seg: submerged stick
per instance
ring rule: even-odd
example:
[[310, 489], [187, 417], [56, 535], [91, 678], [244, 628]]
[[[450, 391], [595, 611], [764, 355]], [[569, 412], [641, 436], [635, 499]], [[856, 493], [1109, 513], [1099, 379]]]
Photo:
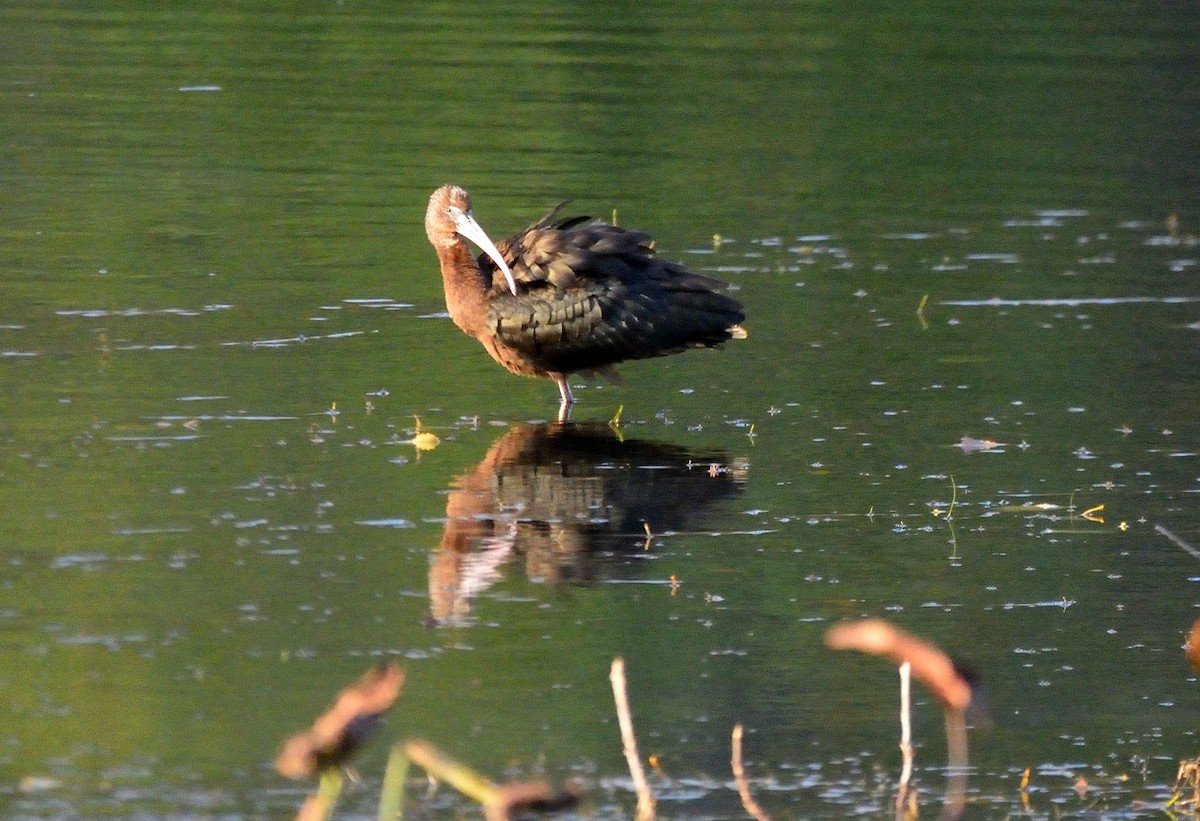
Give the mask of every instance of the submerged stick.
[[732, 730], [732, 746], [731, 767], [742, 804], [747, 813], [759, 821], [770, 821], [770, 818], [752, 796], [744, 771], [742, 759], [742, 747], [743, 725], [739, 723]]
[[655, 801], [641, 764], [627, 696], [624, 663], [623, 659], [617, 657], [612, 663], [610, 676], [622, 739], [624, 755], [628, 764], [638, 799], [636, 815], [637, 821], [652, 821], [655, 816]]
[[515, 810], [524, 809], [551, 811], [572, 807], [578, 802], [578, 795], [571, 791], [556, 795], [544, 781], [512, 782], [499, 785], [465, 765], [447, 756], [431, 744], [418, 740], [409, 740], [403, 743], [403, 756], [422, 767], [432, 777], [446, 782], [460, 792], [483, 805], [487, 821], [507, 821]]
[[547, 812], [572, 808], [578, 803], [578, 794], [571, 791], [555, 794], [545, 782], [539, 781], [511, 782], [501, 786], [496, 801], [485, 806], [485, 821], [508, 821], [515, 811], [524, 810]]
[[1188, 543], [1161, 524], [1156, 524], [1154, 530], [1165, 537], [1178, 547], [1194, 557], [1200, 559], [1200, 551]]
[[944, 714], [947, 740], [947, 776], [948, 780], [947, 791], [943, 806], [942, 819], [959, 819], [965, 808], [966, 788], [968, 767], [967, 738], [965, 711], [960, 710], [946, 709]]
[[422, 768], [432, 777], [444, 781], [463, 794], [486, 806], [499, 798], [500, 789], [495, 783], [463, 764], [447, 756], [431, 744], [421, 740], [412, 739], [404, 742], [403, 749], [408, 759]]

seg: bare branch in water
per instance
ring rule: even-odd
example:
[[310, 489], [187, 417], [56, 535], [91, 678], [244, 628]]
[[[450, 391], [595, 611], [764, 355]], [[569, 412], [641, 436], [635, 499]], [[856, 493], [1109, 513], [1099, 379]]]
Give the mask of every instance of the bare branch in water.
[[[966, 773], [968, 758], [965, 713], [972, 697], [970, 685], [958, 671], [951, 659], [936, 646], [903, 631], [883, 619], [865, 619], [836, 624], [826, 632], [825, 642], [831, 649], [856, 651], [887, 658], [901, 665], [910, 664], [912, 673], [932, 692], [942, 705], [946, 726], [949, 781], [943, 807], [942, 820], [959, 819], [965, 807]], [[902, 795], [897, 804], [898, 816], [903, 799]]]
[[759, 821], [771, 821], [769, 816], [753, 798], [744, 771], [742, 759], [742, 747], [743, 725], [739, 723], [732, 730], [732, 748], [731, 767], [742, 804], [747, 813]]
[[637, 821], [652, 821], [655, 816], [655, 802], [641, 764], [627, 696], [624, 664], [623, 659], [619, 658], [613, 660], [610, 675], [622, 738], [624, 752], [638, 798], [636, 817]]

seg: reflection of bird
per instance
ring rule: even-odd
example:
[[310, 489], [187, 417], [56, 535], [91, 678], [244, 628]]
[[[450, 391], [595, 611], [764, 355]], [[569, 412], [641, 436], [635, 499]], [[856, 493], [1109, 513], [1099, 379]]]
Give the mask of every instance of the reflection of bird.
[[[558, 218], [560, 206], [522, 231], [495, 246], [473, 218], [467, 191], [447, 184], [432, 193], [425, 219], [426, 233], [438, 253], [449, 315], [460, 329], [479, 340], [494, 359], [514, 374], [555, 379], [562, 398], [561, 418], [574, 401], [566, 376], [579, 371], [603, 371], [620, 362], [675, 353], [691, 347], [712, 347], [744, 335], [742, 305], [722, 292], [724, 282], [691, 272], [678, 263], [654, 257], [649, 235], [580, 217]], [[464, 239], [475, 243], [484, 253], [475, 260]]]
[[724, 464], [724, 454], [696, 455], [676, 446], [629, 439], [621, 442], [606, 425], [554, 425], [517, 426], [498, 439], [478, 466], [455, 480], [447, 501], [447, 520], [440, 546], [430, 565], [431, 612], [437, 622], [464, 618], [470, 608], [470, 597], [498, 580], [498, 568], [514, 554], [523, 555], [528, 577], [553, 581], [586, 581], [597, 576], [595, 557], [642, 551], [647, 542], [647, 527], [657, 534], [690, 529], [714, 502], [740, 492], [744, 471], [725, 468], [710, 471], [710, 465]]

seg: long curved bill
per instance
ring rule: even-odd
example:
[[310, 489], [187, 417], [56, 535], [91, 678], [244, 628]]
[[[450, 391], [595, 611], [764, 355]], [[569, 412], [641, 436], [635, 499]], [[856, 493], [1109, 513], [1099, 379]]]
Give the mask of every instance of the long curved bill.
[[452, 205], [450, 209], [458, 233], [475, 244], [490, 258], [494, 261], [503, 273], [512, 293], [516, 296], [517, 290], [515, 280], [509, 267], [494, 244], [475, 220], [470, 212], [466, 212]]

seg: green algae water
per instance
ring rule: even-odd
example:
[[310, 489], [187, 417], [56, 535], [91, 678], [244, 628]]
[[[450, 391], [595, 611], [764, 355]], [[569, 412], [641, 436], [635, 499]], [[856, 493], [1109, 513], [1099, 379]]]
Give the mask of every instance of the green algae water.
[[[1200, 755], [1197, 681], [1180, 648], [1200, 606], [1200, 562], [1179, 544], [1200, 545], [1200, 338], [1197, 19], [1190, 5], [1007, 3], [971, 9], [940, 4], [549, 7], [331, 2], [147, 10], [135, 4], [14, 6], [0, 11], [0, 494], [0, 814], [14, 818], [280, 818], [292, 815], [310, 786], [284, 781], [270, 766], [280, 746], [376, 660], [398, 659], [408, 674], [402, 699], [357, 764], [363, 783], [342, 795], [338, 817], [373, 817], [389, 744], [421, 736], [497, 778], [541, 775], [582, 785], [588, 814], [623, 818], [634, 806], [606, 675], [615, 655], [626, 659], [634, 716], [664, 817], [742, 817], [728, 765], [731, 727], [746, 724], [746, 770], [759, 801], [774, 817], [888, 816], [899, 767], [896, 671], [886, 662], [826, 651], [822, 634], [837, 619], [879, 615], [938, 643], [981, 673], [988, 710], [973, 719], [967, 815], [1134, 816], [1165, 804], [1180, 760]], [[446, 319], [435, 257], [421, 226], [428, 194], [450, 180], [472, 191], [477, 219], [496, 238], [519, 229], [568, 196], [576, 210], [653, 233], [659, 253], [726, 281], [746, 307], [748, 340], [621, 368], [622, 383], [577, 379], [576, 428], [555, 431], [555, 386], [509, 376]], [[945, 782], [941, 711], [918, 687], [913, 715], [921, 811], [936, 814]], [[422, 786], [409, 805], [438, 818], [475, 811], [445, 788], [428, 797]]]

